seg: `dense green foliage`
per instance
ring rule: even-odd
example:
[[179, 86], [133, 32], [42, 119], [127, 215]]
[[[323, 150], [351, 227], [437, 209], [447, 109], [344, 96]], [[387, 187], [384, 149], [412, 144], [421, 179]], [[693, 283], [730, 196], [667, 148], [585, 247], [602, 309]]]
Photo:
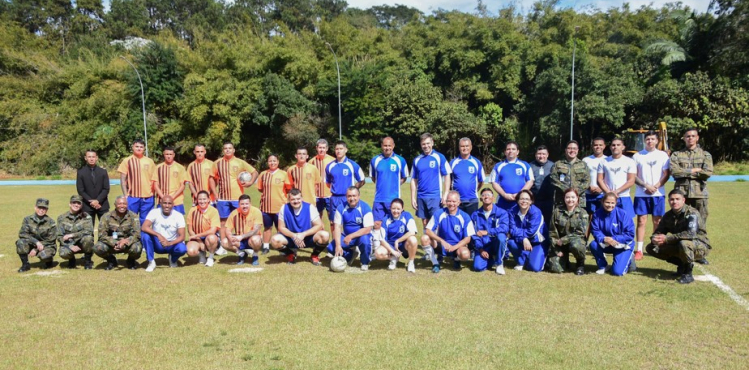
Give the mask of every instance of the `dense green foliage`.
[[[679, 5], [654, 8], [573, 11], [559, 7], [556, 0], [539, 1], [526, 15], [509, 6], [493, 14], [479, 1], [475, 14], [437, 10], [429, 16], [406, 6], [377, 6], [364, 10], [349, 8], [344, 0], [236, 0], [230, 3], [213, 0], [113, 0], [107, 13], [99, 0], [1, 0], [0, 5], [0, 169], [15, 174], [52, 174], [79, 166], [84, 148], [96, 148], [105, 164], [111, 166], [128, 153], [130, 140], [143, 136], [140, 84], [128, 60], [138, 68], [145, 90], [149, 147], [152, 153], [166, 145], [175, 146], [183, 162], [189, 160], [193, 144], [203, 142], [216, 157], [224, 140], [234, 141], [241, 157], [260, 162], [271, 152], [278, 152], [287, 164], [296, 145], [310, 145], [318, 137], [338, 139], [338, 92], [335, 57], [340, 64], [343, 138], [349, 143], [350, 156], [361, 163], [378, 151], [377, 141], [384, 135], [394, 136], [398, 152], [409, 158], [418, 152], [418, 133], [433, 132], [438, 147], [449, 156], [456, 154], [458, 137], [467, 136], [474, 140], [476, 152], [488, 164], [500, 158], [504, 140], [515, 139], [525, 148], [544, 143], [556, 154], [569, 138], [572, 50], [576, 49], [574, 138], [586, 144], [595, 136], [612, 137], [629, 128], [649, 128], [659, 121], [668, 122], [674, 145], [682, 129], [697, 125], [702, 131], [703, 145], [719, 160], [739, 160], [749, 155], [749, 34], [745, 20], [749, 12], [748, 0], [714, 0], [709, 13], [695, 13]], [[131, 38], [138, 37], [151, 41], [140, 45]]]

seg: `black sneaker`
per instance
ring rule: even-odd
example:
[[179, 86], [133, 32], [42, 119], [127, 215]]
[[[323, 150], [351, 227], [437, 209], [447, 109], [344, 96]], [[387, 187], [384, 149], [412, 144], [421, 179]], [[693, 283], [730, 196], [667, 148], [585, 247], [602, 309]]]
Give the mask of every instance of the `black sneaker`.
[[581, 276], [585, 274], [584, 267], [582, 266], [578, 266], [576, 269], [575, 274], [579, 276]]

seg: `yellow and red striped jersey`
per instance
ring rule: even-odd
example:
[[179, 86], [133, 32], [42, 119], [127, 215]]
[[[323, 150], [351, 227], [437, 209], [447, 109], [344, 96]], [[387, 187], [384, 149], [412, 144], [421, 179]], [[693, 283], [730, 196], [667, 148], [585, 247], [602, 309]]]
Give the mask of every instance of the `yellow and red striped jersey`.
[[245, 171], [251, 173], [256, 171], [255, 168], [243, 160], [233, 157], [228, 160], [222, 157], [214, 163], [215, 165], [213, 175], [216, 179], [216, 183], [219, 200], [237, 200], [244, 193], [244, 189], [240, 185], [238, 181], [238, 175]]
[[[196, 188], [197, 192], [206, 191], [210, 193], [209, 180], [213, 175], [215, 166], [214, 162], [204, 158], [203, 162], [194, 161], [188, 165], [187, 170], [189, 180]], [[210, 197], [213, 197], [212, 193]]]
[[321, 158], [318, 156], [313, 157], [308, 163], [316, 167], [318, 170], [320, 178], [319, 183], [319, 187], [316, 194], [317, 198], [330, 198], [331, 194], [330, 190], [323, 182], [325, 178], [325, 169], [327, 165], [336, 159], [334, 157], [327, 154], [325, 156]]
[[240, 235], [252, 231], [256, 224], [262, 226], [263, 222], [262, 215], [259, 209], [251, 205], [247, 215], [242, 215], [240, 209], [235, 209], [229, 216], [225, 224], [228, 230], [234, 235]]
[[294, 165], [290, 166], [287, 171], [291, 184], [291, 188], [296, 188], [301, 191], [303, 200], [306, 202], [314, 205], [316, 202], [316, 184], [320, 183], [320, 186], [322, 186], [320, 174], [318, 170], [315, 166], [308, 163], [306, 163], [301, 167]]
[[257, 189], [261, 192], [260, 210], [265, 213], [273, 214], [278, 213], [283, 205], [287, 203], [286, 195], [291, 188], [291, 184], [289, 179], [289, 175], [284, 171], [279, 168], [274, 171], [266, 170], [259, 175], [257, 183]]
[[220, 217], [217, 209], [209, 205], [204, 212], [198, 206], [192, 207], [188, 212], [186, 218], [187, 229], [190, 235], [195, 235], [203, 233], [210, 230], [213, 227], [220, 228]]
[[128, 196], [139, 198], [148, 198], [153, 196], [152, 180], [155, 174], [155, 164], [152, 159], [144, 156], [140, 158], [132, 155], [121, 162], [117, 171], [127, 176], [127, 183], [129, 192]]
[[[177, 191], [181, 184], [183, 184], [188, 181], [185, 169], [181, 164], [174, 162], [170, 165], [163, 163], [157, 165], [156, 170], [152, 179], [155, 187], [158, 187], [163, 194], [168, 195]], [[184, 192], [183, 192], [174, 198], [174, 205], [182, 205], [184, 202]]]

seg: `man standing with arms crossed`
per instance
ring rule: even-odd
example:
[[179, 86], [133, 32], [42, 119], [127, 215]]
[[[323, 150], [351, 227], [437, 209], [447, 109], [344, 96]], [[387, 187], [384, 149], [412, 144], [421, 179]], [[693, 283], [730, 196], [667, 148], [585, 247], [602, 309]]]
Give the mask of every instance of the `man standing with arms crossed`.
[[185, 168], [180, 164], [175, 162], [175, 150], [171, 147], [165, 147], [162, 152], [164, 159], [164, 163], [157, 165], [154, 179], [154, 188], [159, 200], [168, 195], [174, 200], [174, 204], [173, 209], [183, 215], [185, 214], [184, 201], [184, 192], [185, 184], [188, 180]]
[[460, 195], [460, 209], [471, 216], [479, 207], [479, 198], [478, 191], [485, 181], [485, 177], [482, 163], [478, 159], [471, 155], [472, 147], [472, 143], [469, 138], [465, 137], [459, 140], [459, 157], [452, 159], [449, 166], [451, 170], [451, 184], [448, 189], [456, 190]]
[[346, 157], [347, 151], [347, 146], [345, 142], [340, 141], [335, 144], [335, 151], [336, 159], [327, 165], [325, 172], [326, 172], [325, 180], [330, 189], [331, 193], [330, 204], [328, 210], [331, 222], [334, 222], [335, 211], [341, 206], [346, 204], [347, 200], [347, 191], [349, 187], [353, 186], [357, 188], [361, 188], [365, 182], [364, 174], [359, 165], [353, 161]]
[[710, 153], [702, 149], [699, 145], [699, 135], [696, 128], [689, 128], [684, 132], [683, 139], [685, 143], [685, 148], [671, 154], [670, 162], [670, 166], [675, 182], [674, 188], [682, 190], [686, 195], [686, 204], [698, 210], [706, 224], [708, 216], [708, 192], [706, 182], [713, 173], [713, 161]]
[[[218, 194], [217, 207], [221, 222], [221, 242], [224, 248], [229, 249], [223, 244], [227, 237], [223, 233], [225, 229], [226, 221], [230, 214], [239, 207], [239, 199], [244, 193], [244, 189], [254, 184], [258, 176], [258, 172], [250, 164], [234, 156], [235, 150], [233, 143], [227, 141], [223, 146], [223, 157], [215, 162], [213, 176], [216, 182], [217, 194]], [[238, 175], [243, 172], [248, 172], [251, 176], [250, 180], [244, 183], [240, 184], [238, 180]], [[223, 253], [216, 253], [220, 255]]]
[[625, 148], [623, 141], [619, 138], [615, 138], [610, 142], [611, 155], [602, 160], [598, 169], [597, 181], [604, 194], [611, 192], [617, 194], [617, 207], [622, 208], [630, 218], [635, 218], [634, 210], [630, 194], [630, 188], [634, 185], [637, 172], [637, 166], [634, 160], [623, 155]]
[[[315, 204], [321, 219], [324, 210], [330, 210], [330, 199], [331, 195], [330, 188], [324, 184], [326, 175], [325, 170], [328, 164], [334, 161], [334, 157], [327, 154], [329, 148], [328, 143], [325, 139], [319, 139], [316, 144], [316, 151], [317, 155], [308, 162], [317, 168], [320, 178], [316, 185], [316, 200]], [[328, 217], [331, 219], [330, 211], [328, 211]]]
[[386, 230], [381, 229], [382, 222], [390, 215], [390, 206], [393, 199], [401, 198], [401, 193], [400, 188], [408, 176], [407, 162], [404, 158], [394, 153], [394, 140], [390, 137], [384, 137], [381, 142], [382, 153], [373, 158], [370, 162], [369, 175], [372, 180], [375, 184], [375, 194], [372, 209], [374, 221], [374, 226], [372, 231], [373, 239], [373, 249], [376, 250], [380, 246], [380, 241], [385, 239]]
[[141, 225], [146, 216], [154, 206], [153, 179], [155, 175], [155, 163], [149, 158], [144, 155], [145, 149], [145, 145], [144, 141], [140, 139], [135, 139], [132, 145], [132, 155], [123, 160], [118, 168], [120, 175], [122, 194], [127, 196], [128, 209], [138, 215]]
[[[416, 211], [416, 216], [422, 220], [422, 225], [426, 226], [429, 221], [445, 202], [450, 185], [450, 178], [451, 172], [449, 164], [442, 154], [433, 149], [433, 136], [429, 133], [424, 133], [420, 137], [421, 154], [414, 159], [411, 171], [411, 205]], [[422, 247], [429, 258], [435, 256], [434, 250], [437, 246], [436, 241], [422, 238]], [[440, 265], [437, 264], [437, 273]]]
[[643, 258], [643, 249], [646, 224], [648, 215], [652, 215], [653, 230], [657, 229], [659, 222], [666, 211], [665, 202], [665, 184], [670, 176], [669, 157], [666, 152], [656, 149], [659, 139], [657, 133], [650, 130], [645, 136], [645, 149], [637, 153], [633, 157], [637, 167], [637, 174], [635, 179], [636, 187], [636, 192], [634, 200], [634, 208], [637, 216], [636, 229], [636, 250], [633, 257], [638, 261]]
[[99, 219], [109, 211], [108, 195], [110, 188], [109, 177], [107, 171], [97, 165], [98, 157], [96, 151], [90, 149], [85, 152], [86, 165], [79, 169], [77, 173], [76, 187], [79, 196], [83, 198], [82, 208], [84, 212], [88, 214], [93, 218]]
[[508, 210], [516, 204], [515, 197], [521, 190], [530, 190], [534, 183], [533, 172], [529, 164], [523, 161], [518, 159], [519, 151], [519, 147], [516, 142], [511, 141], [506, 144], [505, 151], [505, 159], [495, 165], [490, 177], [492, 187], [498, 194], [497, 205], [503, 209]]
[[[589, 168], [585, 162], [578, 159], [577, 156], [579, 149], [577, 141], [572, 140], [567, 143], [565, 151], [565, 158], [556, 162], [552, 168], [549, 175], [554, 192], [553, 198], [555, 207], [565, 207], [564, 194], [568, 188], [574, 188], [580, 195], [589, 190], [591, 182]], [[585, 210], [586, 204], [586, 197], [580, 197], [578, 205]], [[597, 183], [597, 166], [595, 179]], [[549, 217], [548, 222], [551, 222], [551, 217]]]

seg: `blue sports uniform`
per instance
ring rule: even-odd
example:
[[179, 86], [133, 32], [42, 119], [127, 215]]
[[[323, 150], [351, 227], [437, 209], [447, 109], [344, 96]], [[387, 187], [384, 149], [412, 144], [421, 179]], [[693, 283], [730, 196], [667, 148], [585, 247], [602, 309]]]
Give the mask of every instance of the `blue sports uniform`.
[[465, 159], [458, 157], [451, 160], [449, 165], [452, 173], [452, 189], [457, 191], [460, 195], [461, 205], [460, 209], [470, 214], [477, 210], [479, 206], [479, 200], [478, 186], [485, 181], [485, 176], [482, 163], [473, 156], [469, 156], [469, 158]]
[[[522, 219], [519, 214], [520, 210], [517, 204], [508, 211], [508, 215], [511, 219], [510, 224], [510, 237], [507, 244], [517, 263], [529, 271], [538, 272], [542, 270], [544, 266], [548, 249], [546, 237], [547, 233], [546, 226], [541, 210], [533, 204]], [[532, 245], [532, 251], [525, 251], [523, 247], [523, 240], [528, 238]]]
[[[309, 203], [302, 202], [299, 212], [297, 214], [291, 205], [287, 204], [283, 205], [278, 214], [278, 218], [283, 221], [286, 228], [293, 233], [302, 233], [312, 228], [314, 222], [320, 218], [317, 209]], [[312, 248], [315, 246], [312, 235], [311, 235], [304, 238], [305, 247]], [[295, 248], [295, 244], [292, 238], [284, 235], [288, 242], [286, 247]]]
[[345, 203], [345, 197], [347, 189], [359, 182], [365, 179], [364, 173], [358, 164], [346, 157], [342, 161], [338, 162], [337, 160], [330, 162], [325, 169], [325, 182], [330, 185], [331, 197], [328, 211], [330, 220], [334, 221], [334, 213], [339, 206]]
[[[528, 181], [534, 181], [533, 171], [528, 163], [518, 159], [510, 162], [505, 159], [494, 166], [490, 176], [490, 181], [497, 184], [507, 193], [512, 194], [516, 194], [520, 192]], [[502, 208], [508, 210], [517, 204], [507, 200], [500, 196], [496, 204]]]
[[[614, 258], [612, 266], [612, 274], [616, 276], [621, 276], [627, 272], [632, 261], [635, 230], [635, 226], [633, 221], [626, 210], [615, 206], [614, 211], [608, 212], [601, 208], [594, 213], [591, 223], [591, 233], [594, 239], [590, 244], [590, 249], [595, 259], [599, 269], [606, 268], [608, 264], [606, 260], [605, 253], [613, 254]], [[619, 243], [627, 246], [629, 248], [617, 248], [604, 244], [604, 237], [611, 237]]]
[[[426, 226], [426, 227], [434, 232], [452, 246], [458, 243], [463, 239], [475, 235], [475, 230], [474, 225], [469, 215], [458, 209], [456, 215], [450, 215], [447, 208], [442, 208], [435, 213]], [[442, 248], [443, 256], [456, 257], [456, 252], [447, 252], [445, 248]]]
[[[398, 219], [394, 219], [392, 215], [389, 215], [383, 222], [383, 227], [386, 232], [386, 241], [392, 246], [394, 246], [395, 241], [399, 239], [407, 233], [417, 233], [418, 231], [415, 221], [410, 213], [404, 210]], [[400, 244], [398, 248], [403, 254], [404, 257], [408, 258], [409, 256], [404, 244]]]
[[394, 153], [390, 157], [386, 157], [381, 154], [373, 158], [370, 162], [369, 175], [375, 183], [375, 193], [373, 205], [373, 215], [375, 221], [383, 221], [389, 214], [390, 203], [396, 198], [401, 198], [401, 179], [405, 179], [409, 176], [406, 159]]
[[422, 154], [416, 157], [413, 162], [411, 175], [412, 179], [417, 180], [417, 198], [418, 202], [417, 217], [424, 219], [432, 218], [434, 214], [438, 211], [440, 202], [443, 195], [443, 177], [452, 174], [449, 165], [444, 155], [434, 150], [429, 154]]
[[[474, 245], [475, 254], [474, 261], [474, 271], [483, 271], [495, 264], [501, 264], [506, 252], [507, 235], [509, 231], [510, 220], [507, 212], [499, 207], [493, 206], [491, 211], [487, 213], [482, 207], [472, 214], [471, 219], [474, 224], [476, 231], [486, 230], [488, 234], [484, 236], [473, 235], [472, 238]], [[490, 255], [488, 260], [483, 258], [480, 253], [483, 250], [487, 251]]]
[[[352, 239], [348, 245], [343, 242], [345, 237], [367, 227], [372, 227], [374, 223], [370, 205], [360, 200], [357, 206], [351, 209], [348, 204], [344, 204], [338, 207], [334, 214], [334, 223], [341, 225], [342, 229], [340, 245], [343, 249], [343, 255], [346, 260], [350, 262], [354, 258], [353, 248], [358, 248], [361, 254], [360, 256], [362, 265], [368, 265], [370, 261], [371, 247], [371, 234], [366, 234], [356, 238]], [[335, 253], [335, 242], [331, 241], [328, 247], [328, 253]]]

